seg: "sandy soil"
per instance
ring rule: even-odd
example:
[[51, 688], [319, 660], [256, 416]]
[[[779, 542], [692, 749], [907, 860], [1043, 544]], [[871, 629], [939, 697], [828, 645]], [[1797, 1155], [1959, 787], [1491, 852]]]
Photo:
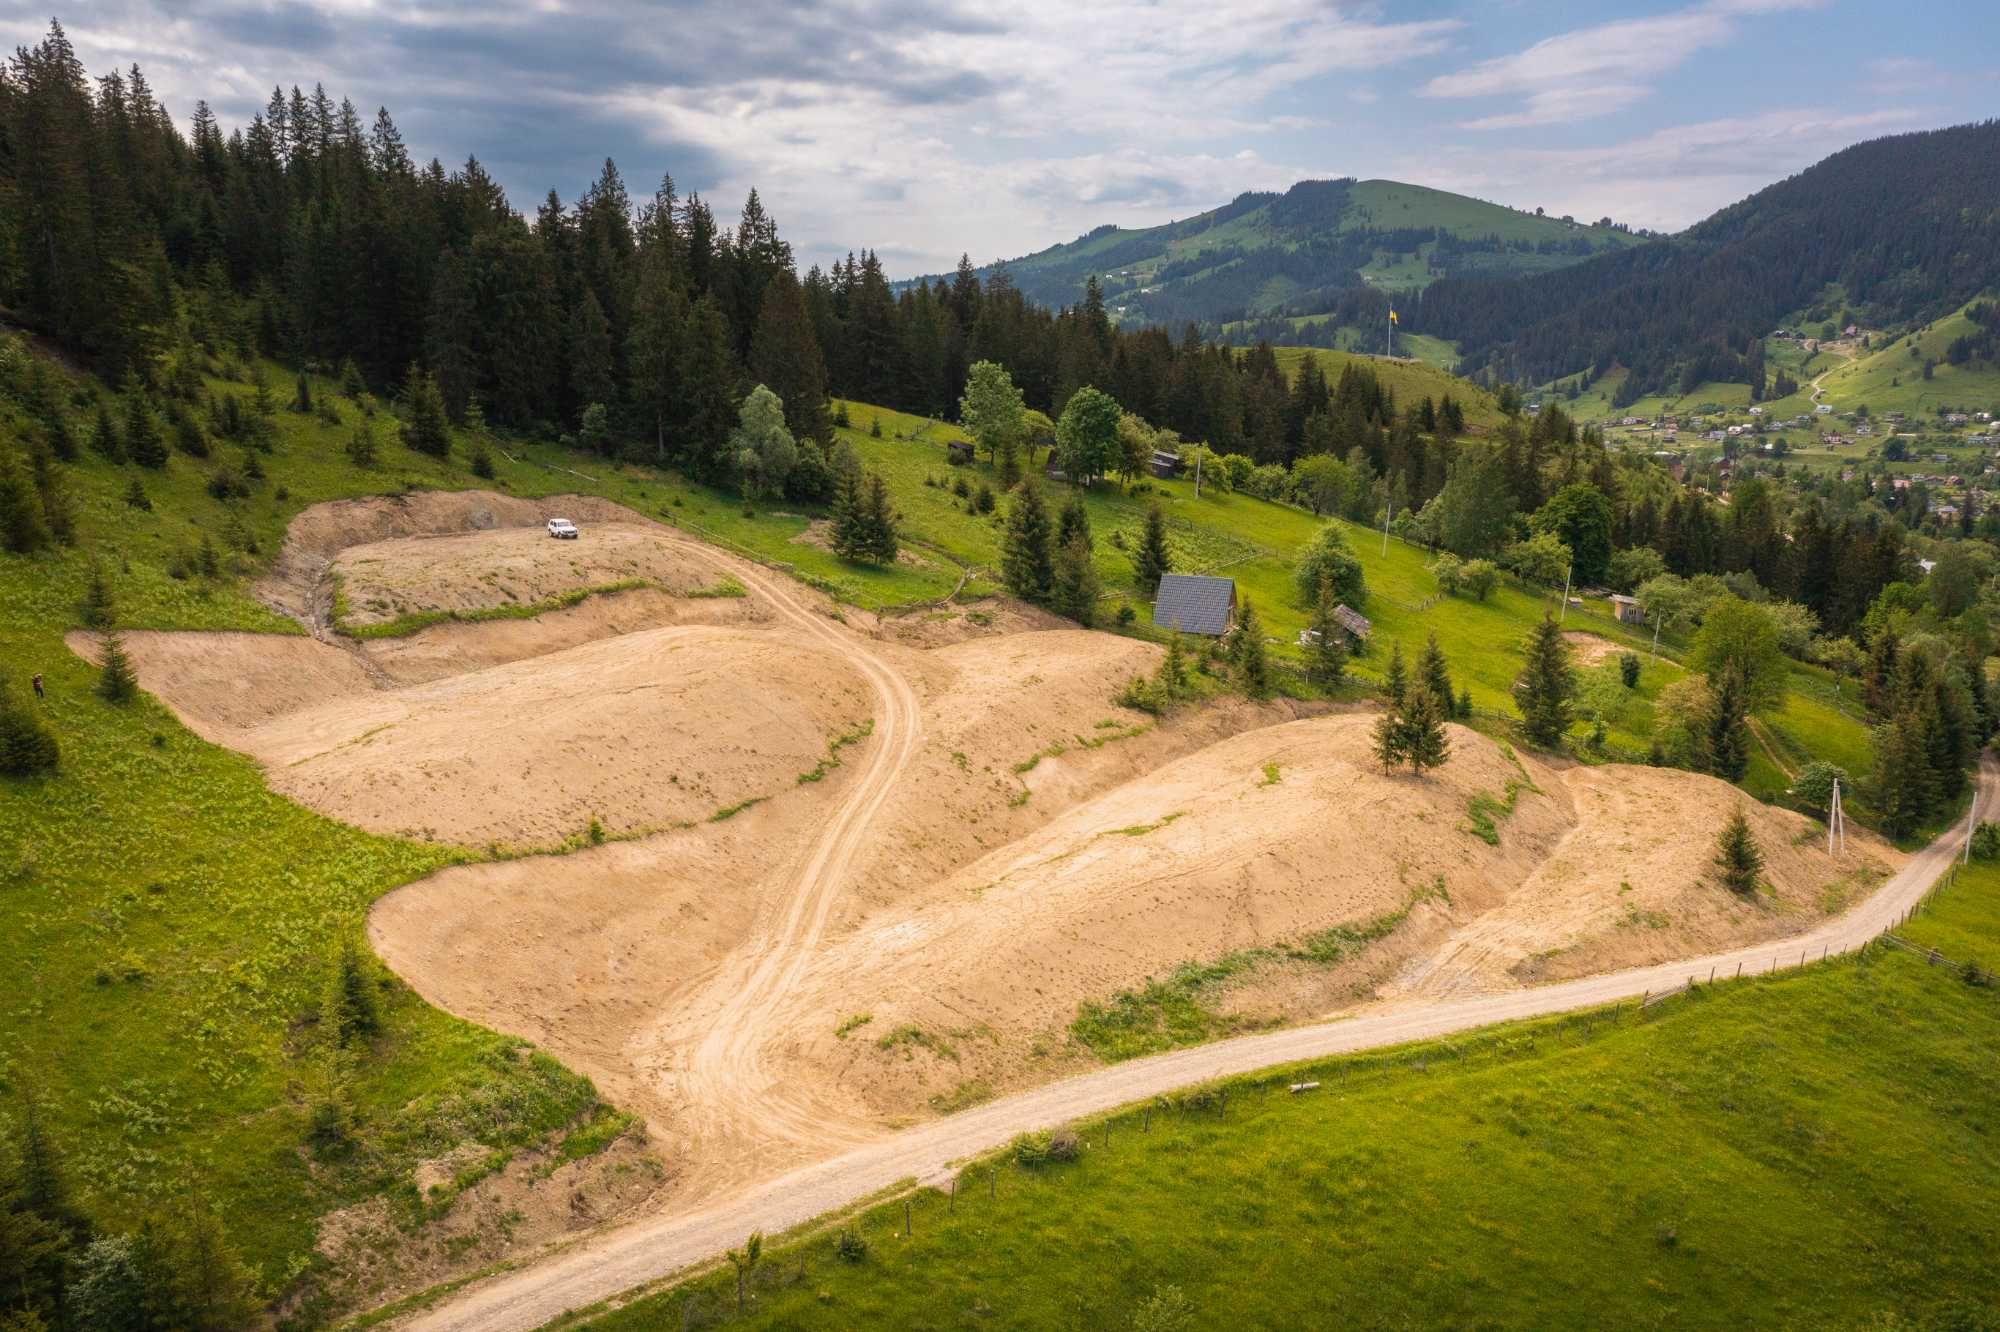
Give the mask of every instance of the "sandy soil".
[[[1426, 779], [1379, 773], [1367, 759], [1369, 715], [1232, 702], [1156, 720], [1109, 703], [1120, 681], [1157, 663], [1158, 648], [1000, 605], [878, 617], [842, 611], [787, 579], [609, 506], [470, 494], [324, 505], [301, 516], [267, 591], [322, 636], [132, 635], [140, 679], [204, 735], [259, 757], [277, 789], [349, 822], [469, 845], [559, 843], [595, 817], [629, 839], [567, 855], [464, 864], [388, 895], [370, 916], [379, 954], [432, 1003], [537, 1042], [645, 1117], [676, 1178], [663, 1206], [686, 1209], [880, 1136], [972, 1083], [1003, 1092], [1048, 1081], [1089, 1058], [1065, 1033], [1077, 1009], [1174, 967], [1404, 912], [1394, 932], [1335, 966], [1279, 962], [1212, 1000], [1261, 1021], [1291, 1022], [1366, 1002], [1487, 993], [1799, 932], [1844, 905], [1901, 858], [1866, 838], [1842, 865], [1807, 843], [1803, 819], [1753, 805], [1770, 890], [1742, 903], [1708, 881], [1714, 831], [1740, 795], [1714, 780], [1658, 769], [1547, 767], [1454, 727], [1452, 761]], [[324, 634], [334, 570], [380, 614], [524, 603], [631, 577], [654, 585], [530, 619], [439, 625], [409, 638], [353, 643]], [[1493, 843], [1474, 834], [1468, 811], [1519, 788]], [[586, 524], [583, 541], [555, 543], [534, 529], [552, 511]], [[725, 575], [744, 585], [741, 599], [688, 598]], [[828, 763], [830, 736], [868, 725]], [[843, 1041], [835, 1028], [864, 1013], [870, 1024]]]
[[1625, 646], [1592, 633], [1580, 631], [1566, 631], [1562, 636], [1571, 647], [1573, 658], [1579, 666], [1592, 667], [1627, 650]]
[[659, 526], [628, 521], [591, 524], [584, 538], [557, 542], [539, 527], [456, 534], [421, 540], [399, 537], [341, 550], [331, 564], [347, 600], [346, 622], [356, 625], [378, 623], [420, 610], [474, 611], [507, 606], [533, 606], [572, 590], [643, 581], [681, 597], [718, 582], [714, 566], [658, 539]]

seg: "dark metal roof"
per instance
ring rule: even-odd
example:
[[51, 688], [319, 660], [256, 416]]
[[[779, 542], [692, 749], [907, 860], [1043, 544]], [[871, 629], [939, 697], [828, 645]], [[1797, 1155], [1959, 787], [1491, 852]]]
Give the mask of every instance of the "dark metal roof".
[[1234, 598], [1233, 579], [1169, 573], [1162, 577], [1155, 602], [1153, 622], [1156, 626], [1212, 636], [1220, 636], [1228, 630]]

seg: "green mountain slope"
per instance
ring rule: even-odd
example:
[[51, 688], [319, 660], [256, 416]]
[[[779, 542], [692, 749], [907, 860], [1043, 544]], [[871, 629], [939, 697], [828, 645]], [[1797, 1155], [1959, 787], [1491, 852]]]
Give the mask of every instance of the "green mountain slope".
[[1414, 291], [1446, 275], [1497, 277], [1545, 272], [1636, 243], [1639, 238], [1622, 228], [1541, 216], [1436, 189], [1390, 181], [1302, 181], [1284, 193], [1244, 193], [1227, 205], [1178, 222], [1134, 230], [1107, 224], [1077, 239], [1006, 263], [1015, 283], [1033, 300], [1058, 307], [1081, 299], [1087, 278], [1097, 276], [1107, 304], [1122, 323], [1217, 324], [1260, 316], [1328, 314], [1359, 323], [1388, 292]]

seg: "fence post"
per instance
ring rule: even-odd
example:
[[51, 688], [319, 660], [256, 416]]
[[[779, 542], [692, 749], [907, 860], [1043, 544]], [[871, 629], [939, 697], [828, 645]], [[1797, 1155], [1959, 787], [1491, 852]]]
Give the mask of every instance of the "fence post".
[[905, 1198], [905, 1218], [904, 1237], [908, 1239], [911, 1235], [911, 1201]]
[[948, 1197], [948, 1212], [955, 1213], [956, 1174], [951, 1179]]

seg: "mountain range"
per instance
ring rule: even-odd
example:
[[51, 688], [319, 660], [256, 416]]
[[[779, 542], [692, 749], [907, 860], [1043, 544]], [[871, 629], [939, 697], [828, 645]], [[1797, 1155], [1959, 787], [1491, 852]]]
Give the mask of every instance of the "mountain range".
[[[1503, 277], [1548, 272], [1636, 245], [1643, 238], [1605, 218], [1594, 225], [1517, 210], [1451, 192], [1387, 180], [1303, 180], [1284, 192], [1245, 192], [1224, 206], [1164, 225], [1142, 228], [1103, 225], [1074, 240], [1005, 262], [1005, 270], [1028, 299], [1053, 307], [1075, 304], [1093, 276], [1113, 317], [1128, 325], [1195, 323], [1218, 328], [1265, 320], [1334, 314], [1335, 323], [1374, 326], [1386, 316], [1386, 294], [1419, 290], [1443, 277]], [[988, 278], [999, 264], [980, 271]]]

